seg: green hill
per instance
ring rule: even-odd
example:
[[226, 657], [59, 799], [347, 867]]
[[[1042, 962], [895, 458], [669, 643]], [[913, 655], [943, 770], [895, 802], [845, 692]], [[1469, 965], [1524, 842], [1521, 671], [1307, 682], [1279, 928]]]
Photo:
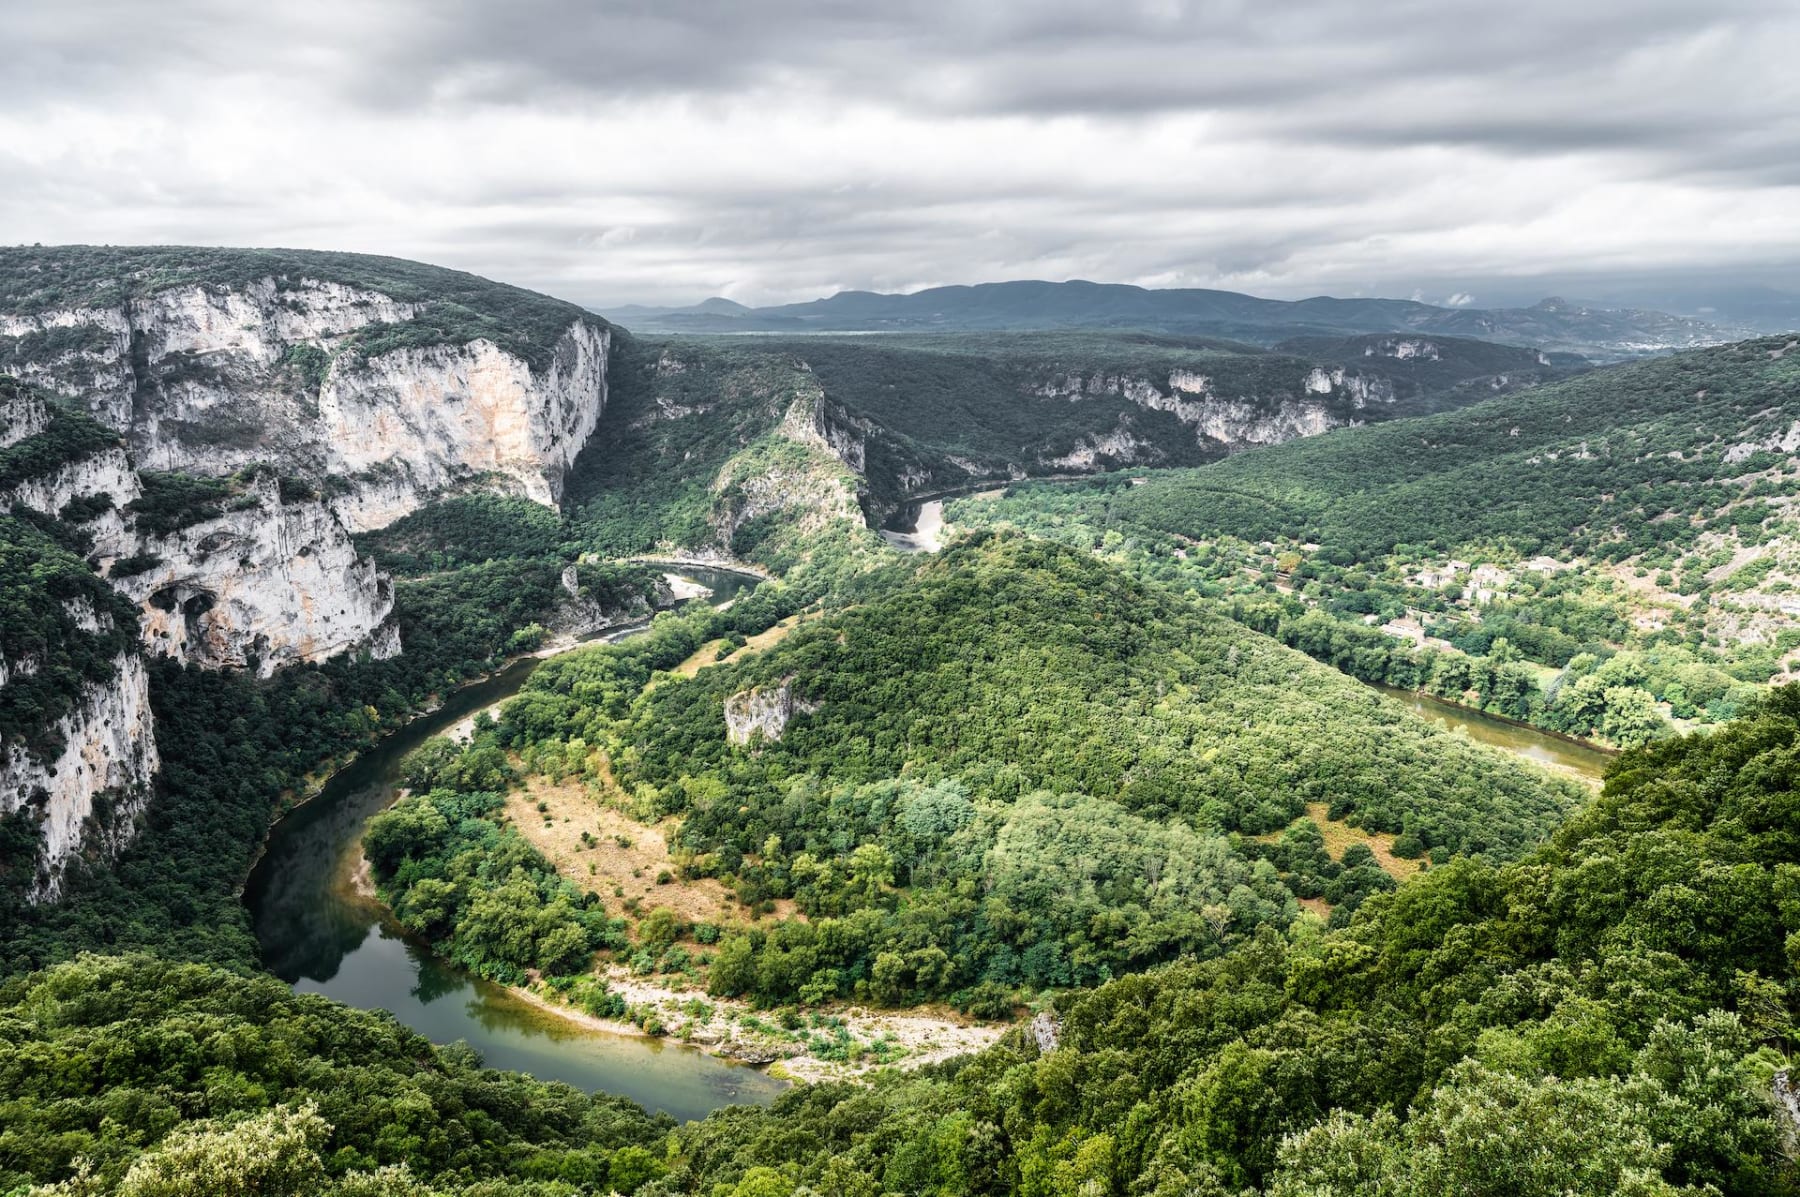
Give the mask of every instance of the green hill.
[[1557, 730], [1628, 743], [1689, 724], [1727, 719], [1758, 684], [1789, 677], [1800, 570], [1793, 506], [1800, 493], [1800, 361], [1787, 338], [1772, 338], [1617, 367], [1427, 418], [1354, 429], [1248, 452], [1211, 466], [1065, 488], [1019, 488], [999, 502], [961, 502], [949, 514], [962, 528], [1015, 527], [1117, 556], [1147, 576], [1235, 601], [1246, 621], [1364, 678], [1438, 693]]
[[[645, 820], [680, 819], [674, 853], [686, 881], [720, 880], [750, 912], [792, 898], [806, 920], [728, 933], [710, 973], [715, 991], [771, 1003], [853, 996], [892, 1003], [1087, 984], [1185, 954], [1207, 955], [1298, 917], [1297, 898], [1325, 898], [1339, 923], [1368, 895], [1394, 885], [1366, 850], [1334, 860], [1305, 814], [1316, 803], [1329, 818], [1393, 836], [1401, 854], [1518, 856], [1546, 835], [1577, 797], [1574, 788], [1421, 722], [1389, 700], [1228, 620], [1064, 547], [999, 536], [964, 544], [924, 563], [866, 576], [832, 600], [842, 610], [803, 622], [774, 648], [685, 677], [658, 675], [704, 643], [712, 627], [671, 620], [648, 639], [547, 661], [502, 717], [496, 743], [521, 753], [526, 769], [589, 781]], [[401, 892], [427, 881], [462, 889], [431, 816], [421, 812], [389, 830], [380, 853]], [[455, 779], [473, 794], [496, 786], [491, 766], [438, 770]], [[726, 712], [773, 711], [757, 731], [731, 735]]]

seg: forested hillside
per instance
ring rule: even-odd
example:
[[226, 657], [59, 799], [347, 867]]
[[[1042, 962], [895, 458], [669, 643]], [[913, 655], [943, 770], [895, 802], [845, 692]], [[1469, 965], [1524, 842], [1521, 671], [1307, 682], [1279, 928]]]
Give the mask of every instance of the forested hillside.
[[[569, 506], [624, 553], [663, 544], [698, 548], [716, 541], [720, 523], [718, 481], [731, 458], [773, 434], [805, 440], [836, 455], [855, 477], [856, 501], [872, 524], [880, 525], [900, 512], [912, 497], [994, 479], [1091, 471], [1140, 463], [1174, 467], [1214, 461], [1244, 446], [1310, 435], [1331, 427], [1440, 410], [1581, 370], [1582, 360], [1449, 338], [1408, 340], [1404, 351], [1380, 340], [1307, 342], [1282, 353], [1227, 341], [1073, 331], [864, 338], [620, 338], [603, 426], [569, 480]], [[785, 471], [776, 463], [761, 468], [778, 482]]]
[[[1088, 984], [1184, 956], [1209, 957], [1298, 917], [1300, 897], [1341, 925], [1368, 896], [1396, 884], [1365, 849], [1334, 859], [1309, 813], [1391, 837], [1402, 856], [1515, 858], [1541, 839], [1573, 804], [1577, 791], [1420, 722], [1387, 700], [1233, 623], [1066, 548], [1001, 536], [969, 542], [923, 564], [872, 574], [833, 594], [832, 608], [741, 663], [667, 674], [718, 630], [718, 616], [668, 620], [644, 640], [565, 655], [542, 667], [492, 731], [460, 756], [420, 762], [416, 784], [429, 792], [376, 820], [365, 847], [386, 894], [408, 923], [495, 978], [584, 973], [587, 953], [604, 946], [620, 960], [683, 971], [696, 956], [711, 992], [773, 1006], [851, 998], [894, 1006], [938, 998], [1003, 1015], [1021, 995]], [[648, 826], [669, 819], [676, 885], [725, 886], [749, 920], [624, 937], [586, 875], [557, 876], [505, 825], [500, 796], [532, 774], [579, 785]], [[508, 955], [486, 881], [523, 868], [517, 950]]]
[[1628, 743], [1700, 722], [1724, 720], [1761, 684], [1788, 677], [1800, 566], [1792, 507], [1800, 491], [1793, 427], [1800, 427], [1800, 361], [1780, 337], [1615, 368], [1438, 416], [1261, 449], [1211, 466], [1078, 488], [1020, 490], [998, 503], [962, 502], [950, 517], [963, 527], [1012, 526], [1120, 555], [1148, 574], [1213, 595], [1233, 596], [1247, 621], [1369, 680], [1424, 687], [1554, 729]]
[[686, 1128], [672, 1188], [703, 1193], [724, 1178], [744, 1193], [1002, 1193], [1280, 1194], [1284, 1197], [1482, 1194], [1782, 1194], [1796, 1187], [1770, 1096], [1771, 1071], [1794, 1049], [1792, 937], [1800, 927], [1791, 761], [1800, 725], [1800, 690], [1786, 688], [1724, 730], [1627, 754], [1599, 798], [1535, 854], [1509, 865], [1464, 860], [1369, 901], [1349, 930], [1281, 936], [1269, 931], [1218, 960], [1180, 965], [1060, 1000], [1054, 1040], [1019, 1033], [1006, 1046], [933, 1073], [873, 1088], [825, 1087], [796, 1093], [769, 1110], [735, 1111]]
[[[202, 1176], [255, 1193], [565, 1193], [549, 1177], [637, 1192], [767, 1197], [886, 1194], [1344, 1194], [1779, 1195], [1796, 1189], [1770, 1093], [1771, 1073], [1794, 1048], [1792, 939], [1800, 930], [1800, 871], [1790, 762], [1800, 730], [1800, 690], [1785, 688], [1725, 729], [1627, 754], [1598, 798], [1542, 848], [1514, 864], [1460, 860], [1367, 902], [1346, 930], [1265, 928], [1228, 952], [1058, 997], [1053, 1017], [990, 1051], [906, 1077], [799, 1089], [768, 1109], [736, 1108], [688, 1126], [665, 1148], [662, 1129], [616, 1103], [471, 1069], [453, 1050], [435, 1053], [385, 1020], [212, 971], [138, 960], [81, 962], [0, 988], [8, 1134], [0, 1139], [0, 1168], [14, 1180], [66, 1177], [78, 1155], [129, 1193], [189, 1192]], [[407, 1167], [405, 1175], [355, 1176], [378, 1166]]]

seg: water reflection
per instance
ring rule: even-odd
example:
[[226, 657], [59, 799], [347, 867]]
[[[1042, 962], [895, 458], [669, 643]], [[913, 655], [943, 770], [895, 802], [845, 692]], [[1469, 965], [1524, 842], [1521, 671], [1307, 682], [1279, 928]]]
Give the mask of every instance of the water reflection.
[[[528, 659], [452, 695], [443, 708], [410, 724], [339, 773], [314, 800], [283, 819], [274, 830], [244, 893], [267, 968], [302, 993], [317, 993], [354, 1006], [390, 1010], [404, 1024], [439, 1044], [467, 1040], [491, 1067], [518, 1070], [588, 1090], [618, 1093], [681, 1118], [696, 1118], [724, 1104], [768, 1101], [785, 1086], [760, 1072], [656, 1040], [593, 1031], [516, 998], [503, 988], [471, 977], [409, 939], [378, 903], [359, 893], [355, 874], [361, 830], [369, 817], [393, 801], [402, 757], [468, 715], [514, 694], [541, 661]], [[711, 588], [714, 604], [728, 601], [756, 580], [718, 571], [683, 568], [683, 574]], [[643, 627], [611, 632], [606, 639], [622, 639]]]
[[1429, 721], [1461, 731], [1474, 741], [1497, 748], [1559, 773], [1574, 775], [1592, 784], [1597, 784], [1613, 758], [1611, 754], [1598, 748], [1474, 711], [1427, 695], [1387, 686], [1375, 686], [1379, 690], [1398, 700]]

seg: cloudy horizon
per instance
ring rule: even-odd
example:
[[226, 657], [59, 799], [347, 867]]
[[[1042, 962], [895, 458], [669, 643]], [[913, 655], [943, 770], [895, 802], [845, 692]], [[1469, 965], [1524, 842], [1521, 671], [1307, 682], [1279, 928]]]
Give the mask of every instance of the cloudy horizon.
[[119, 0], [1, 1], [11, 42], [0, 126], [0, 241], [275, 245], [392, 254], [465, 269], [597, 307], [684, 304], [717, 294], [752, 305], [806, 300], [844, 289], [895, 291], [1027, 277], [1224, 288], [1283, 298], [1330, 292], [1504, 307], [1552, 293], [1697, 304], [1705, 293], [1760, 285], [1800, 292], [1800, 83], [1783, 58], [1800, 39], [1800, 9], [1763, 0], [1510, 5], [1298, 2], [1280, 7], [1154, 0], [1117, 6], [784, 0], [768, 4], [528, 1], [499, 7], [463, 0], [324, 1], [260, 13], [218, 0], [172, 0], [153, 15]]

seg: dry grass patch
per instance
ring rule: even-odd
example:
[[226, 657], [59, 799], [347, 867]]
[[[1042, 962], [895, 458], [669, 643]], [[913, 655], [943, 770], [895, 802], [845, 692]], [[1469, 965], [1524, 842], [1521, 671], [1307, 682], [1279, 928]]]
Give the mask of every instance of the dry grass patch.
[[1329, 818], [1327, 803], [1308, 803], [1307, 815], [1321, 831], [1326, 850], [1334, 860], [1341, 860], [1345, 851], [1353, 844], [1361, 843], [1369, 848], [1379, 866], [1397, 880], [1403, 881], [1418, 873], [1422, 867], [1422, 860], [1397, 857], [1391, 852], [1395, 837], [1385, 833], [1372, 833]]
[[[647, 825], [597, 801], [580, 783], [557, 784], [537, 776], [507, 795], [506, 814], [519, 831], [564, 876], [579, 888], [597, 892], [607, 901], [609, 912], [629, 916], [617, 903], [636, 898], [642, 915], [666, 906], [690, 922], [724, 924], [742, 921], [745, 913], [725, 886], [715, 878], [683, 879], [668, 849], [668, 840], [679, 827], [673, 819], [658, 825]], [[776, 901], [774, 919], [800, 918], [792, 900]]]
[[723, 639], [715, 639], [704, 644], [671, 671], [680, 677], [691, 678], [703, 668], [713, 665], [734, 663], [779, 643], [801, 622], [803, 616], [798, 614], [782, 620], [763, 632], [746, 639], [745, 645], [721, 660], [717, 653], [727, 642]]
[[[683, 881], [668, 851], [664, 829], [642, 824], [609, 807], [602, 806], [579, 784], [555, 784], [544, 778], [534, 778], [521, 790], [515, 790], [507, 796], [506, 812], [521, 834], [578, 888], [597, 891], [615, 914], [619, 900], [637, 898], [644, 914], [659, 906], [668, 906], [689, 921], [717, 923], [736, 921], [736, 900], [720, 882], [709, 878]], [[657, 877], [665, 875], [673, 880], [659, 885]]]

